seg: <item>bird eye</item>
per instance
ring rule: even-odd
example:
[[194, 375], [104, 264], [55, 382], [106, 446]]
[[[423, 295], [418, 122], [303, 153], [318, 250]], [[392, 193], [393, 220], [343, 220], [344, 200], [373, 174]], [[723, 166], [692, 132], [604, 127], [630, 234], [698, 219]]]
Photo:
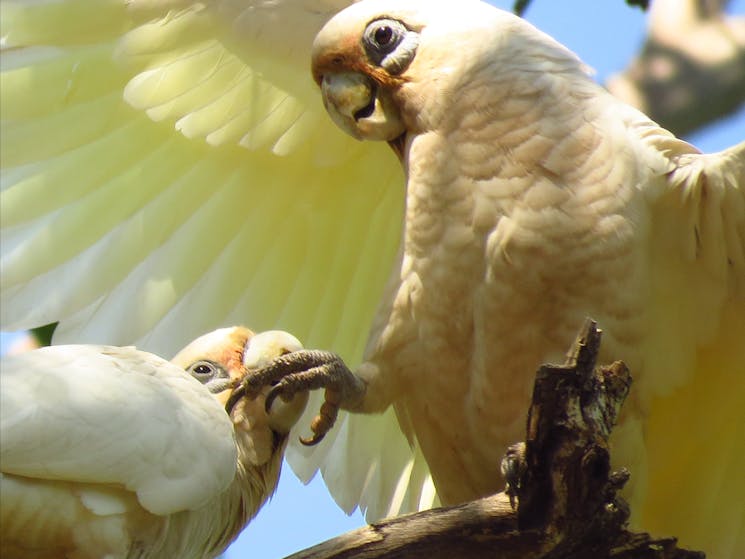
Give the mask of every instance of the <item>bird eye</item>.
[[369, 52], [374, 53], [374, 58], [379, 59], [388, 54], [394, 51], [408, 31], [401, 22], [390, 19], [382, 19], [369, 24], [364, 35], [364, 42]]
[[203, 375], [212, 374], [213, 372], [213, 368], [209, 365], [205, 364], [201, 364], [194, 367], [193, 372], [194, 374], [202, 376]]
[[218, 376], [221, 370], [218, 366], [213, 363], [205, 361], [200, 361], [191, 365], [187, 368], [187, 372], [191, 374], [195, 378], [201, 382], [204, 383], [208, 382]]
[[379, 46], [383, 47], [389, 44], [393, 38], [393, 30], [388, 25], [384, 25], [377, 28], [374, 32], [374, 40]]

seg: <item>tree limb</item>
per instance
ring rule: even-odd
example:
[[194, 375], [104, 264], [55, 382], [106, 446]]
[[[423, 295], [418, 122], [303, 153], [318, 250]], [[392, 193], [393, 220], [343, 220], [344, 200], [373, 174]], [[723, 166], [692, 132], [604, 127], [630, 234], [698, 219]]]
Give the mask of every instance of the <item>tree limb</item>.
[[[441, 508], [384, 520], [350, 532], [293, 555], [287, 559], [418, 559], [497, 557], [508, 559], [588, 559], [601, 557], [659, 559], [700, 559], [704, 554], [678, 549], [674, 538], [655, 539], [646, 534], [631, 533], [626, 528], [629, 512], [628, 505], [617, 494], [628, 478], [627, 471], [611, 473], [608, 439], [631, 382], [628, 370], [622, 362], [595, 368], [601, 334], [593, 321], [587, 320], [563, 366], [544, 365], [537, 372], [532, 401], [528, 416], [526, 441], [511, 448], [503, 468], [510, 484], [507, 492], [455, 506]], [[517, 511], [509, 503], [516, 498], [518, 503]]]
[[643, 111], [654, 120], [677, 135], [684, 135], [714, 120], [727, 116], [745, 103], [745, 17], [725, 16], [724, 9], [728, 0], [654, 0], [649, 11], [649, 32], [640, 53], [621, 74], [611, 77], [606, 86], [616, 96]]

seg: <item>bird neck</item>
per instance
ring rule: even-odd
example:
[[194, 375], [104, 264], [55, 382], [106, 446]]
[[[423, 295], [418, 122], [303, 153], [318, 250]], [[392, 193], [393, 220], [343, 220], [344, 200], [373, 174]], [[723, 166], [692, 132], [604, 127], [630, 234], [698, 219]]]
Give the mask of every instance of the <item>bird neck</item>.
[[276, 436], [276, 445], [268, 460], [262, 464], [255, 464], [252, 455], [239, 447], [236, 476], [230, 487], [231, 495], [231, 500], [235, 500], [236, 512], [235, 522], [236, 534], [253, 518], [263, 505], [274, 492], [277, 485], [281, 469], [282, 459], [288, 439], [287, 436], [282, 437]]

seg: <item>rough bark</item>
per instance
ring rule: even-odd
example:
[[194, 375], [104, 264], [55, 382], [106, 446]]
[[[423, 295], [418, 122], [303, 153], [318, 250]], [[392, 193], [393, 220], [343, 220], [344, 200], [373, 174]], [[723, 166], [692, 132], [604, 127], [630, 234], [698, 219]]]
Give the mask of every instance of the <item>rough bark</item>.
[[[730, 115], [745, 103], [745, 17], [726, 15], [725, 10], [729, 0], [654, 0], [649, 11], [647, 36], [638, 54], [623, 72], [611, 77], [605, 85], [615, 96], [640, 109], [662, 126], [679, 136], [686, 135], [707, 124]], [[519, 15], [524, 15], [532, 0], [516, 0], [512, 10]], [[626, 0], [627, 4], [647, 9], [650, 5], [649, 0]]]
[[615, 96], [640, 109], [661, 125], [679, 136], [685, 135], [711, 122], [729, 115], [745, 103], [745, 17], [727, 16], [724, 11], [728, 0], [653, 0], [649, 12], [647, 37], [637, 56], [621, 74], [611, 77], [606, 85]]
[[563, 366], [544, 365], [537, 372], [532, 401], [528, 414], [526, 441], [512, 447], [502, 466], [509, 484], [506, 492], [457, 506], [440, 508], [381, 521], [345, 534], [293, 555], [287, 559], [400, 558], [417, 559], [496, 557], [507, 559], [585, 559], [607, 557], [621, 558], [678, 559], [701, 558], [704, 554], [678, 549], [674, 538], [659, 539], [627, 530], [629, 507], [617, 494], [628, 478], [628, 472], [611, 472], [608, 439], [631, 382], [628, 370], [621, 361], [602, 367], [595, 366], [601, 335], [594, 322], [587, 320]]

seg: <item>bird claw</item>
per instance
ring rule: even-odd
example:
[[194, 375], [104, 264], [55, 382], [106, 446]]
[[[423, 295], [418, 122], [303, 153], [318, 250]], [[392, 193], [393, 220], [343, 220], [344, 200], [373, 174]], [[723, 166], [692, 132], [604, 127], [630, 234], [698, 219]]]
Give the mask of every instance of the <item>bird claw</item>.
[[299, 392], [325, 388], [325, 400], [310, 426], [313, 435], [308, 438], [300, 437], [300, 442], [307, 446], [318, 444], [334, 425], [341, 405], [348, 406], [360, 400], [364, 394], [365, 384], [350, 371], [339, 356], [331, 352], [316, 350], [299, 350], [281, 356], [273, 360], [271, 364], [248, 375], [234, 391], [226, 405], [226, 411], [230, 413], [235, 404], [244, 396], [256, 396], [263, 386], [273, 385], [266, 397], [265, 408], [268, 413], [277, 397], [289, 401]]
[[299, 437], [300, 442], [306, 446], [312, 446], [321, 442], [327, 433], [334, 425], [338, 414], [340, 401], [339, 392], [331, 389], [326, 389], [324, 396], [324, 402], [321, 406], [319, 413], [313, 419], [310, 426], [313, 436], [309, 438]]
[[519, 491], [521, 488], [521, 482], [527, 466], [526, 464], [525, 453], [526, 446], [524, 442], [520, 442], [512, 445], [508, 448], [506, 453], [501, 462], [501, 472], [506, 481], [505, 493], [509, 497], [510, 505], [514, 511], [517, 504]]

